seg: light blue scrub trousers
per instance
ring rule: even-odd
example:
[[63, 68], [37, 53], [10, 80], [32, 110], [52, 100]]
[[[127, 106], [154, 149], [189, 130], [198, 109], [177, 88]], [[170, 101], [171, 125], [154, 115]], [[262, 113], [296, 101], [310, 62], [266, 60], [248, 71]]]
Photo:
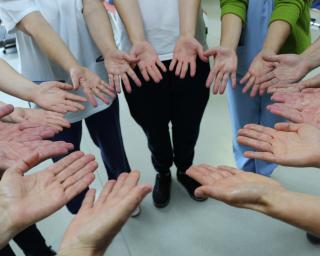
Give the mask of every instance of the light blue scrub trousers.
[[274, 123], [283, 122], [283, 118], [271, 114], [266, 108], [271, 102], [270, 95], [267, 94], [263, 96], [250, 97], [249, 93], [243, 94], [242, 92], [243, 86], [239, 82], [248, 70], [249, 66], [256, 55], [261, 51], [268, 28], [268, 23], [273, 11], [273, 0], [249, 0], [246, 28], [243, 30], [242, 41], [237, 49], [239, 64], [237, 78], [238, 83], [236, 89], [232, 89], [231, 84], [228, 84], [227, 88], [229, 111], [231, 116], [231, 120], [233, 131], [233, 150], [237, 166], [241, 170], [258, 173], [266, 176], [270, 176], [277, 165], [263, 161], [245, 158], [243, 155], [244, 152], [253, 149], [238, 144], [237, 139], [238, 130], [247, 124], [254, 123], [269, 127], [274, 127]]

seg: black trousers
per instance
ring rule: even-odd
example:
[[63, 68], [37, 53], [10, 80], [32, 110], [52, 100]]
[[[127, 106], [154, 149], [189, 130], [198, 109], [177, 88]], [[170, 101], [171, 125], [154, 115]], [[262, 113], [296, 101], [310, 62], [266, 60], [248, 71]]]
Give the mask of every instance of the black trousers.
[[[88, 129], [90, 136], [97, 147], [99, 147], [104, 165], [108, 175], [109, 179], [116, 179], [123, 172], [130, 172], [130, 168], [123, 143], [119, 115], [119, 102], [117, 98], [111, 106], [107, 109], [93, 115], [84, 120]], [[80, 146], [82, 134], [82, 121], [73, 123], [69, 129], [65, 129], [53, 138], [54, 141], [65, 141], [74, 145], [74, 151], [80, 150]], [[71, 213], [76, 214], [80, 208], [83, 200], [87, 191], [86, 189], [67, 204], [67, 208]], [[52, 160], [56, 162], [65, 156], [57, 157]]]
[[[44, 250], [42, 249], [46, 247], [46, 243], [45, 240], [38, 229], [37, 229], [36, 225], [32, 225], [23, 231], [15, 237], [13, 239], [18, 246], [22, 249], [25, 254], [31, 253], [35, 253], [39, 251], [43, 251]], [[0, 256], [15, 256], [15, 254], [9, 245], [6, 246], [6, 247], [0, 250]]]
[[[210, 65], [199, 60], [197, 62], [197, 72], [195, 77], [190, 77], [188, 74], [185, 79], [181, 79], [175, 76], [174, 72], [167, 71], [163, 74], [163, 79], [158, 85], [152, 81], [146, 82], [140, 74], [139, 77], [143, 83], [142, 88], [134, 87], [131, 93], [124, 93], [132, 116], [137, 123], [141, 126], [147, 137], [148, 141], [148, 146], [151, 152], [153, 166], [157, 172], [168, 172], [174, 162], [179, 171], [185, 171], [192, 165], [194, 156], [194, 149], [199, 135], [200, 125], [209, 96], [209, 89], [205, 88], [205, 83], [210, 70]], [[171, 139], [169, 129], [169, 123], [172, 123], [172, 141]], [[169, 67], [171, 61], [165, 61], [164, 64]], [[135, 84], [132, 80], [130, 84]], [[141, 73], [137, 70], [137, 74]]]

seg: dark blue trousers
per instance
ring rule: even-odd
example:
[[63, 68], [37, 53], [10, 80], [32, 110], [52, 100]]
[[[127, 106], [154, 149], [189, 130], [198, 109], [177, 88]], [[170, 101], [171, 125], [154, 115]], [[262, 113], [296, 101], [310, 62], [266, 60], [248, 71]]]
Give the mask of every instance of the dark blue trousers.
[[[104, 165], [106, 169], [109, 179], [116, 179], [123, 172], [129, 172], [130, 168], [123, 143], [120, 125], [119, 110], [119, 102], [117, 98], [109, 108], [93, 115], [84, 120], [88, 129], [90, 136], [97, 147], [99, 147]], [[74, 151], [80, 150], [80, 146], [82, 134], [82, 121], [73, 123], [69, 129], [65, 129], [53, 138], [54, 141], [65, 141], [74, 145]], [[68, 209], [71, 213], [76, 214], [80, 208], [86, 192], [84, 191], [67, 204]], [[54, 163], [64, 157], [64, 156], [53, 158]], [[99, 169], [101, 169], [101, 165]]]

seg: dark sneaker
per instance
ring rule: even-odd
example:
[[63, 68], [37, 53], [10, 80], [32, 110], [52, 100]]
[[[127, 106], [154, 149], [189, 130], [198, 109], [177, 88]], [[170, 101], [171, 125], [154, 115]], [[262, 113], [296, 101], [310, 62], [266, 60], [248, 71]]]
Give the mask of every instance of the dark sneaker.
[[171, 174], [170, 172], [168, 173], [158, 173], [156, 176], [155, 183], [152, 196], [153, 196], [153, 200], [154, 204], [157, 208], [162, 208], [166, 207], [169, 203], [170, 199], [171, 187]]
[[26, 253], [26, 256], [54, 256], [58, 254], [53, 250], [51, 246], [49, 246], [44, 248], [40, 250], [39, 250], [36, 252], [32, 252]]
[[194, 195], [194, 191], [199, 187], [201, 186], [200, 183], [199, 183], [187, 175], [183, 172], [178, 171], [177, 174], [177, 178], [178, 180], [187, 191], [190, 197], [194, 200], [199, 202], [207, 200], [207, 198], [201, 198], [197, 197]]
[[309, 233], [307, 233], [306, 236], [308, 241], [312, 244], [316, 245], [320, 245], [320, 237], [314, 235]]

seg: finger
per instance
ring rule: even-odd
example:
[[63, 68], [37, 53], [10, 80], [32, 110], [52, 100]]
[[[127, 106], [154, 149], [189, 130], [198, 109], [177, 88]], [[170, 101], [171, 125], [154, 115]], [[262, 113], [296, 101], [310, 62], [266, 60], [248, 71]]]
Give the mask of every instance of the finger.
[[85, 110], [85, 106], [82, 105], [82, 104], [68, 100], [67, 100], [64, 102], [65, 104], [66, 105], [73, 108], [74, 109], [76, 109], [78, 111]]
[[73, 185], [69, 187], [65, 190], [66, 200], [65, 204], [71, 200], [76, 196], [82, 192], [89, 187], [90, 184], [94, 181], [95, 177], [93, 173], [90, 173], [88, 174], [80, 180], [78, 181]]
[[113, 189], [114, 185], [116, 184], [116, 180], [111, 180], [109, 181], [105, 184], [101, 193], [97, 201], [97, 205], [99, 204], [103, 204], [107, 199]]
[[251, 97], [255, 97], [257, 94], [259, 90], [259, 85], [258, 84], [254, 84], [250, 94]]
[[196, 60], [194, 60], [190, 62], [190, 76], [193, 77], [196, 75]]
[[84, 200], [82, 202], [81, 207], [79, 211], [79, 213], [80, 213], [87, 210], [92, 208], [94, 205], [95, 198], [96, 194], [96, 190], [94, 189], [89, 189], [86, 194]]
[[244, 129], [247, 129], [256, 130], [254, 131], [270, 135], [273, 138], [276, 133], [276, 132], [273, 128], [267, 127], [261, 125], [253, 124], [248, 124], [244, 126]]
[[251, 76], [252, 75], [248, 72], [247, 72], [244, 77], [240, 80], [240, 84], [244, 84], [247, 83]]
[[158, 59], [156, 63], [158, 67], [161, 67], [159, 68], [163, 71], [161, 72], [166, 72], [167, 70], [166, 66]]
[[123, 185], [120, 189], [118, 193], [118, 195], [120, 198], [124, 198], [138, 183], [140, 178], [140, 173], [137, 171], [133, 171], [129, 173], [126, 180], [125, 181]]
[[224, 94], [228, 81], [229, 77], [229, 74], [227, 73], [225, 73], [223, 77], [222, 82], [220, 87], [220, 91], [219, 92], [221, 95]]
[[[71, 85], [64, 83], [55, 81], [48, 87], [54, 88], [58, 88], [64, 90], [73, 90], [75, 86], [73, 82], [73, 85]], [[80, 84], [78, 83], [80, 83], [79, 78], [76, 82], [75, 80], [76, 86], [77, 84], [79, 88]]]
[[222, 176], [217, 173], [217, 168], [206, 165], [201, 165], [197, 166], [194, 166], [190, 168], [187, 172], [187, 175], [199, 182], [199, 183], [203, 185], [208, 184], [212, 184], [214, 181], [222, 178]]
[[64, 96], [66, 100], [67, 99], [73, 101], [82, 102], [86, 102], [87, 100], [87, 99], [78, 95], [71, 93], [65, 92]]
[[76, 151], [63, 158], [49, 167], [48, 168], [55, 176], [62, 172], [64, 170], [73, 163], [84, 156], [85, 155], [84, 153], [80, 151]]
[[188, 62], [184, 62], [182, 65], [181, 69], [180, 78], [180, 79], [184, 79], [186, 76], [186, 74], [188, 70], [189, 65]]
[[95, 96], [96, 96], [102, 100], [106, 105], [109, 105], [110, 104], [110, 100], [97, 88], [93, 89]]
[[234, 88], [236, 88], [237, 84], [236, 72], [232, 72], [231, 76], [232, 86]]
[[55, 171], [57, 179], [62, 183], [71, 176], [73, 175], [82, 169], [86, 167], [90, 163], [95, 161], [95, 157], [92, 155], [81, 155], [83, 156], [79, 157], [72, 162], [71, 161], [67, 162], [69, 163], [64, 169], [57, 173], [57, 171]]
[[269, 162], [273, 163], [277, 163], [276, 159], [272, 153], [270, 152], [257, 152], [247, 151], [249, 152], [245, 152], [244, 155], [246, 158], [260, 160]]
[[290, 132], [298, 132], [298, 131], [301, 126], [300, 124], [286, 123], [278, 123], [275, 125], [275, 129], [279, 131]]
[[222, 166], [218, 166], [219, 171], [220, 170], [223, 170], [227, 172], [232, 175], [235, 175], [239, 173], [241, 171], [236, 168], [228, 166], [224, 166], [224, 165]]
[[209, 88], [210, 88], [210, 87], [213, 82], [215, 76], [214, 71], [215, 70], [211, 70], [208, 76], [206, 83], [206, 87]]
[[275, 79], [275, 75], [273, 71], [270, 71], [270, 72], [257, 78], [257, 83], [259, 84], [263, 84], [273, 79], [274, 77]]
[[213, 94], [216, 95], [217, 95], [220, 89], [221, 83], [221, 81], [223, 77], [223, 73], [220, 71], [217, 75], [215, 81], [214, 79], [214, 83]]
[[70, 122], [64, 118], [63, 117], [51, 116], [50, 115], [49, 120], [52, 124], [53, 123], [57, 124], [62, 127], [65, 128], [70, 128], [71, 126]]
[[274, 138], [268, 134], [254, 130], [250, 129], [239, 129], [238, 134], [238, 136], [242, 136], [258, 140], [258, 141], [262, 141], [268, 143]]
[[75, 172], [71, 172], [73, 171], [69, 168], [69, 173], [64, 181], [62, 182], [62, 186], [63, 186], [65, 190], [72, 186], [84, 177], [91, 173], [93, 173], [98, 168], [98, 164], [96, 161], [92, 161], [88, 163], [83, 167]]
[[154, 68], [152, 66], [148, 66], [147, 69], [149, 75], [153, 80], [155, 83], [159, 83], [161, 79], [160, 78], [157, 73], [156, 73]]
[[90, 89], [86, 88], [83, 89], [83, 90], [89, 102], [93, 107], [97, 107], [97, 102], [92, 91]]
[[0, 106], [0, 119], [5, 117], [6, 116], [10, 114], [14, 111], [14, 106], [9, 104], [7, 105]]
[[176, 58], [173, 58], [170, 64], [169, 69], [171, 72], [173, 71], [177, 63], [178, 62]]
[[276, 104], [269, 105], [267, 108], [270, 112], [274, 114], [282, 117], [292, 122], [298, 123], [302, 123], [303, 121], [303, 119], [301, 113], [297, 110], [280, 103], [274, 103]]
[[131, 67], [128, 72], [127, 72], [129, 76], [135, 83], [139, 88], [140, 86], [141, 88], [142, 84], [140, 80], [134, 71], [133, 69], [132, 71]]
[[272, 146], [268, 143], [247, 137], [242, 136], [238, 136], [237, 139], [237, 141], [239, 144], [247, 146], [259, 151], [266, 152], [273, 152]]
[[196, 197], [203, 198], [211, 198], [216, 199], [222, 201], [224, 198], [214, 185], [205, 185], [207, 186], [202, 186], [197, 188], [194, 193]]
[[116, 183], [113, 188], [112, 192], [110, 193], [110, 197], [114, 197], [117, 196], [118, 193], [125, 182], [128, 176], [128, 173], [122, 173], [118, 178]]
[[151, 67], [155, 74], [156, 74], [157, 78], [159, 81], [163, 79], [162, 75], [160, 71], [156, 65], [152, 65]]
[[132, 92], [131, 85], [129, 80], [126, 74], [125, 73], [121, 75], [121, 78], [123, 82], [123, 84], [127, 92], [130, 93]]
[[114, 75], [114, 79], [115, 87], [112, 88], [115, 88], [117, 93], [121, 93], [121, 89], [120, 80], [118, 75]]
[[115, 85], [113, 74], [110, 74], [109, 72], [108, 77], [108, 81], [111, 87], [115, 89], [113, 90], [115, 90], [119, 93], [121, 92], [117, 91], [121, 89], [119, 87], [118, 89]]
[[149, 80], [150, 82], [150, 78], [149, 75], [147, 71], [147, 68], [145, 66], [139, 65], [138, 64], [140, 71], [141, 75], [143, 76], [144, 80], [148, 82]]
[[112, 88], [107, 84], [103, 82], [97, 86], [96, 89], [100, 90], [103, 93], [107, 95], [112, 98], [115, 98], [116, 96], [116, 94]]
[[175, 75], [178, 76], [180, 75], [183, 63], [183, 62], [179, 60], [176, 67]]

